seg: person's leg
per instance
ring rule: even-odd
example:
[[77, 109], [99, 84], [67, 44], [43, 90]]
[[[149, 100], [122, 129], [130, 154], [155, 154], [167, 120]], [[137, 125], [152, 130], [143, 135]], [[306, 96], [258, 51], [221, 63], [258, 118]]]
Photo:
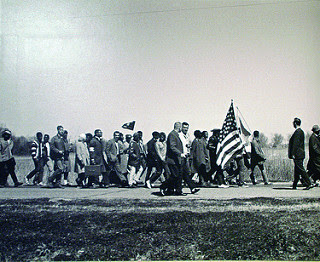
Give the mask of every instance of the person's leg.
[[81, 187], [85, 186], [84, 185], [85, 175], [85, 173], [83, 172], [78, 174], [78, 178], [76, 180], [77, 185]]
[[224, 185], [226, 185], [225, 179], [224, 177], [223, 170], [219, 167], [216, 173], [216, 176], [218, 183], [219, 186]]
[[257, 183], [255, 178], [254, 171], [256, 164], [254, 163], [252, 163], [251, 168], [250, 178], [253, 185], [256, 185]]
[[180, 195], [182, 194], [182, 174], [181, 165], [171, 165], [171, 172], [173, 175], [173, 186], [175, 193], [175, 194]]
[[299, 173], [296, 163], [295, 159], [294, 161], [294, 179], [292, 188], [295, 189], [297, 188], [297, 186], [299, 179]]
[[300, 160], [295, 160], [294, 159], [296, 168], [298, 175], [298, 177], [301, 177], [305, 182], [307, 187], [311, 185], [312, 183], [312, 182], [310, 178], [307, 174], [305, 169], [304, 168], [303, 164], [303, 160], [298, 159]]
[[38, 171], [39, 165], [39, 161], [34, 159], [33, 160], [34, 164], [34, 168], [26, 177], [26, 181], [29, 182], [28, 180], [30, 180], [33, 176], [34, 178], [34, 176]]
[[48, 181], [51, 187], [52, 186], [55, 184], [59, 186], [61, 185], [61, 176], [63, 173], [64, 169], [64, 165], [63, 160], [59, 159], [55, 161], [55, 166], [56, 170], [49, 176]]
[[268, 178], [265, 170], [264, 164], [259, 164], [258, 166], [261, 172], [261, 174], [263, 178], [264, 184], [269, 184]]
[[206, 168], [205, 164], [201, 164], [198, 169], [199, 180], [199, 184], [200, 186], [204, 186], [206, 181]]
[[147, 163], [147, 170], [146, 168], [147, 172], [146, 170], [145, 182], [146, 184], [146, 180], [147, 182], [150, 178], [151, 173], [154, 166], [153, 160], [152, 162], [149, 158], [148, 160]]
[[123, 174], [121, 171], [121, 168], [120, 163], [117, 159], [114, 166], [114, 169], [118, 178], [120, 179], [120, 182], [122, 186], [126, 185], [128, 183], [127, 179]]
[[6, 166], [7, 164], [8, 171], [13, 181], [15, 186], [23, 185], [22, 184], [22, 183], [18, 181], [15, 171], [15, 167], [16, 163], [14, 158], [12, 158], [7, 161], [6, 162]]
[[133, 186], [134, 182], [135, 182], [134, 178], [136, 173], [137, 173], [136, 167], [132, 166], [129, 165], [128, 168], [129, 171], [128, 176], [128, 184], [130, 187]]
[[48, 184], [48, 178], [51, 177], [49, 176], [53, 174], [54, 170], [53, 160], [50, 158], [46, 161], [45, 165], [47, 170], [45, 175], [43, 179], [43, 184], [46, 185]]
[[238, 183], [241, 187], [242, 186], [244, 185], [244, 181], [245, 169], [244, 160], [242, 156], [241, 158], [238, 158], [237, 160], [238, 172], [237, 170], [238, 174], [239, 178], [238, 176], [239, 181]]
[[37, 172], [35, 177], [34, 179], [34, 183], [37, 183], [38, 184], [42, 182], [43, 178], [44, 168], [45, 162], [43, 158], [41, 158], [39, 159], [38, 168], [38, 172]]
[[191, 170], [190, 168], [188, 159], [184, 158], [186, 159], [182, 159], [181, 174], [182, 178], [185, 182], [191, 191], [196, 187], [195, 183], [192, 181], [191, 176]]
[[4, 187], [6, 183], [7, 177], [5, 166], [5, 162], [0, 162], [0, 186], [3, 187]]

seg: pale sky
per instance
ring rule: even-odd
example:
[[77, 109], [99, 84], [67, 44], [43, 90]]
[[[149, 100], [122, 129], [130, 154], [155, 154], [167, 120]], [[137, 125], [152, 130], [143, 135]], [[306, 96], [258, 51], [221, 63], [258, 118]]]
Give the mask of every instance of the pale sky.
[[196, 129], [205, 130], [221, 128], [232, 98], [239, 108], [252, 132], [256, 129], [270, 137], [275, 133], [288, 134], [293, 132], [292, 121], [295, 116], [302, 118], [302, 127], [307, 133], [314, 124], [320, 124], [320, 15], [320, 1], [266, 1], [242, 1], [139, 0], [111, 1], [89, 0], [1, 0], [0, 77], [1, 92], [0, 99], [0, 120], [17, 135], [33, 136], [38, 130], [54, 136], [57, 125], [63, 125], [73, 138], [84, 132], [92, 132], [97, 128], [101, 128], [106, 138], [110, 138], [115, 130], [131, 133], [121, 128], [123, 123], [136, 120], [136, 130], [143, 130], [146, 139], [150, 138], [153, 130], [170, 132], [175, 121], [186, 121], [190, 123], [190, 133]]

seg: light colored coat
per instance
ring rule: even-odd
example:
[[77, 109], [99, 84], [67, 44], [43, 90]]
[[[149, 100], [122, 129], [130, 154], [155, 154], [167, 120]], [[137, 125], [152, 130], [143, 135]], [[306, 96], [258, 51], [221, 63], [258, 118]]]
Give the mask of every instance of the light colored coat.
[[75, 149], [76, 153], [75, 168], [75, 172], [79, 173], [83, 173], [85, 172], [85, 168], [84, 167], [90, 164], [90, 157], [87, 145], [85, 142], [79, 141], [77, 142], [76, 143], [76, 147]]

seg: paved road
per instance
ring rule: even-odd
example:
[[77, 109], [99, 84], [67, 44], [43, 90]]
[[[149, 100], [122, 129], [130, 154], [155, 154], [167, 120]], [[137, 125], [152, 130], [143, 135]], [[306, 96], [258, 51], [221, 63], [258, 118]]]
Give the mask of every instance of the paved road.
[[239, 199], [260, 197], [275, 198], [320, 198], [320, 187], [317, 187], [310, 190], [305, 190], [301, 187], [296, 190], [291, 189], [291, 183], [275, 183], [269, 186], [264, 186], [263, 184], [254, 186], [250, 185], [246, 188], [231, 187], [226, 189], [214, 188], [202, 188], [199, 193], [192, 195], [188, 189], [184, 187], [184, 192], [188, 194], [185, 196], [170, 196], [160, 197], [158, 194], [159, 188], [148, 189], [143, 187], [133, 188], [135, 189], [111, 187], [106, 189], [80, 189], [73, 187], [67, 187], [63, 189], [52, 189], [29, 186], [24, 186], [17, 188], [12, 187], [6, 188], [0, 188], [0, 199], [34, 199], [38, 198], [61, 199], [71, 200], [80, 199], [106, 199], [106, 200], [123, 198], [136, 199], [201, 199], [230, 199], [235, 198]]

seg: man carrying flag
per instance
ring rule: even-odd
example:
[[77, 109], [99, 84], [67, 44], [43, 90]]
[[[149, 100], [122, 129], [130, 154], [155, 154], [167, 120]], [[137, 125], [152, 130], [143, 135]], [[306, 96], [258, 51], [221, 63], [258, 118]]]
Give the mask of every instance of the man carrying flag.
[[227, 164], [233, 159], [235, 158], [237, 165], [237, 170], [235, 172], [239, 174], [238, 185], [240, 186], [244, 186], [243, 175], [244, 177], [244, 161], [243, 156], [244, 150], [244, 146], [240, 137], [240, 133], [236, 121], [233, 104], [233, 101], [232, 101], [226, 117], [219, 135], [219, 140], [217, 148], [217, 165], [224, 169]]

